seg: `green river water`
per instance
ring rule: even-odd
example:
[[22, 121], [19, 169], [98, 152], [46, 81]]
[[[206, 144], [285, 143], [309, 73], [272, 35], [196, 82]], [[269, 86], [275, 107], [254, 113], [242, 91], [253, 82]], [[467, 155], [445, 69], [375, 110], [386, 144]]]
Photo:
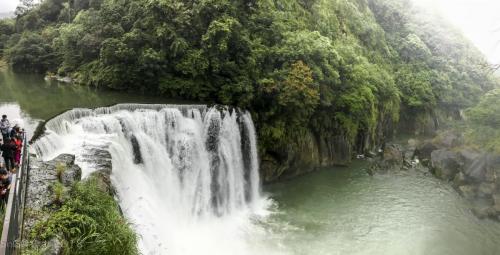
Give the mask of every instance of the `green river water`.
[[[285, 254], [310, 255], [359, 254], [376, 255], [500, 255], [500, 224], [494, 221], [477, 219], [470, 211], [466, 202], [447, 184], [423, 173], [413, 171], [394, 174], [369, 176], [365, 170], [366, 162], [355, 162], [351, 167], [327, 169], [264, 187], [264, 191], [275, 201], [274, 213], [262, 224], [269, 233], [269, 242], [277, 245]], [[77, 107], [95, 107], [121, 103], [172, 103], [172, 101], [151, 97], [113, 92], [97, 91], [83, 87], [44, 81], [42, 76], [34, 75], [16, 75], [8, 71], [0, 71], [0, 114], [8, 114], [11, 121], [22, 125], [31, 133], [38, 123], [66, 110]]]

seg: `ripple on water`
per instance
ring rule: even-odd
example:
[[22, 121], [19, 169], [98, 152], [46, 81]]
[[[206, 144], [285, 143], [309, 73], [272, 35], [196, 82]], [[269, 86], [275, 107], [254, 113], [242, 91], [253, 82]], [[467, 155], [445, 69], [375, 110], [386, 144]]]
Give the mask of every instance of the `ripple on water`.
[[329, 255], [337, 254], [348, 255], [352, 254], [367, 255], [491, 255], [500, 255], [500, 223], [477, 219], [470, 211], [467, 204], [450, 185], [425, 174], [412, 171], [395, 174], [368, 176], [363, 169], [363, 163], [357, 163], [352, 167], [321, 171], [289, 181], [269, 186], [267, 189], [279, 205], [278, 210], [285, 213], [272, 215], [269, 220], [273, 225], [280, 240], [280, 244], [285, 248], [286, 254]]

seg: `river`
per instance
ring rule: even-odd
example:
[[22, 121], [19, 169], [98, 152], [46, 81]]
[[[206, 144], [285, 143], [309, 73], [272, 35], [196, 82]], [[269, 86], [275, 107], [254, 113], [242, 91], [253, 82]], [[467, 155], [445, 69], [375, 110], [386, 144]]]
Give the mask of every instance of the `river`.
[[108, 106], [113, 104], [130, 102], [139, 103], [180, 103], [183, 101], [173, 100], [168, 100], [157, 97], [131, 93], [124, 93], [112, 91], [104, 91], [86, 87], [67, 84], [54, 81], [45, 81], [42, 76], [35, 74], [16, 74], [8, 70], [0, 70], [0, 112], [8, 115], [11, 122], [19, 123], [26, 127], [27, 130], [30, 134], [34, 129], [39, 121], [51, 118], [65, 111], [75, 108], [80, 108]]
[[[244, 218], [232, 217], [231, 221], [217, 221], [201, 226], [194, 226], [194, 232], [186, 232], [186, 246], [175, 254], [196, 254], [182, 251], [202, 251], [206, 254], [215, 254], [210, 249], [220, 250], [220, 254], [235, 254], [340, 255], [361, 254], [372, 255], [500, 255], [500, 224], [489, 220], [479, 220], [471, 213], [467, 204], [448, 184], [418, 171], [411, 171], [392, 174], [369, 176], [365, 170], [367, 162], [357, 161], [349, 168], [331, 168], [263, 187], [262, 202], [257, 216]], [[17, 75], [5, 71], [0, 73], [0, 113], [7, 113], [13, 122], [18, 122], [31, 132], [39, 121], [48, 119], [59, 113], [73, 108], [106, 106], [117, 103], [172, 103], [172, 101], [137, 95], [126, 95], [122, 93], [97, 91], [91, 89], [54, 82], [46, 82], [38, 75]], [[234, 229], [234, 225], [244, 227], [236, 229], [242, 236], [233, 235], [224, 231]], [[234, 253], [232, 246], [237, 248], [246, 247], [253, 252], [243, 251]], [[227, 240], [213, 239], [219, 235]], [[219, 243], [211, 243], [206, 240], [223, 241]], [[200, 246], [189, 245], [194, 241]]]

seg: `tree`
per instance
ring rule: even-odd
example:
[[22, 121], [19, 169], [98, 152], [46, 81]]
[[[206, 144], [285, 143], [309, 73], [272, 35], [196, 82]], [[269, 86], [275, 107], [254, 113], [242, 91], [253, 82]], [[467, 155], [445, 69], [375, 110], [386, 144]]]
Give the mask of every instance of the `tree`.
[[56, 67], [56, 57], [50, 45], [46, 42], [43, 39], [39, 34], [26, 32], [22, 36], [18, 43], [7, 51], [7, 58], [14, 70], [21, 71], [31, 70], [37, 72], [43, 73]]

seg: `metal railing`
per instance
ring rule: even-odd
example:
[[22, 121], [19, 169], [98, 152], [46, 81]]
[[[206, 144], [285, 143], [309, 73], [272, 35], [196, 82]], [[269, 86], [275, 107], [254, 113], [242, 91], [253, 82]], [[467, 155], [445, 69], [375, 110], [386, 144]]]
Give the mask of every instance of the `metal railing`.
[[16, 174], [12, 174], [12, 181], [7, 204], [5, 211], [5, 215], [1, 237], [0, 242], [0, 255], [4, 255], [19, 254], [21, 246], [22, 233], [24, 216], [24, 209], [26, 194], [26, 189], [27, 177], [29, 169], [29, 163], [28, 142], [25, 135], [23, 137], [23, 145], [21, 157], [21, 163]]

